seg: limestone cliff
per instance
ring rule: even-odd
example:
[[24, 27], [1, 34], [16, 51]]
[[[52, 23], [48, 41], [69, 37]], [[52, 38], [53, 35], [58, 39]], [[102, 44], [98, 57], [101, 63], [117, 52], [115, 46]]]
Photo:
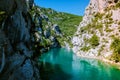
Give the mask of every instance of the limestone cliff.
[[77, 31], [73, 38], [72, 42], [74, 46], [73, 49], [74, 52], [82, 56], [97, 57], [108, 58], [112, 60], [115, 60], [116, 62], [120, 61], [119, 57], [120, 57], [119, 53], [120, 47], [119, 48], [120, 36], [120, 4], [120, 0], [90, 0], [90, 2], [87, 8], [86, 8], [84, 16], [82, 21], [79, 26]]
[[33, 47], [32, 47], [34, 44], [31, 39], [32, 38], [31, 27], [33, 22], [32, 21], [31, 17], [29, 13], [29, 11], [32, 7], [34, 2], [33, 0], [0, 0], [0, 80], [40, 80], [40, 76], [38, 66], [37, 68], [37, 64], [35, 61], [34, 56], [35, 58]]

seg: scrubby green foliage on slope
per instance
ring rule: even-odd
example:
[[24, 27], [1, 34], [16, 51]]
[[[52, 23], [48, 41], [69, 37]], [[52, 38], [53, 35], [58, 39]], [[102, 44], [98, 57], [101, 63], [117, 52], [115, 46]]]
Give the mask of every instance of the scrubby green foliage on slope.
[[82, 19], [82, 16], [75, 15], [67, 13], [62, 12], [58, 12], [54, 10], [53, 10], [50, 8], [40, 8], [42, 13], [48, 16], [50, 21], [54, 24], [58, 24], [61, 30], [64, 34], [64, 35], [69, 36], [71, 36], [76, 32], [77, 28], [77, 27]]
[[[54, 26], [52, 25], [57, 24], [59, 27], [62, 33], [62, 37], [57, 37], [58, 40], [63, 47], [65, 45], [64, 41], [68, 43], [69, 43], [70, 46], [72, 46], [71, 42], [71, 38], [76, 31], [77, 30], [77, 26], [78, 26], [80, 21], [82, 21], [82, 16], [75, 15], [67, 13], [62, 12], [58, 12], [50, 8], [44, 8], [36, 6], [33, 8], [33, 13], [36, 9], [36, 12], [44, 17], [46, 17], [47, 21], [47, 23], [45, 19], [43, 20], [42, 21], [43, 28], [45, 31], [46, 28], [44, 27], [49, 26]], [[54, 35], [54, 34], [53, 30], [51, 33]]]
[[112, 43], [111, 43], [110, 47], [113, 51], [113, 56], [112, 54], [111, 59], [115, 60], [115, 62], [116, 62], [120, 61], [120, 39], [118, 38], [114, 38]]

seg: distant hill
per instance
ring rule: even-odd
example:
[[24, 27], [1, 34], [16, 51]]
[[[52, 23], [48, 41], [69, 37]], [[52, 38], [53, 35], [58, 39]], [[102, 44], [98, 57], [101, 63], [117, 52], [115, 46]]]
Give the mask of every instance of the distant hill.
[[76, 32], [78, 25], [79, 27], [79, 22], [82, 21], [82, 16], [80, 16], [76, 15], [63, 12], [58, 12], [50, 8], [48, 8], [38, 7], [40, 8], [42, 13], [48, 16], [49, 20], [54, 24], [58, 24], [63, 33], [67, 36], [71, 36]]
[[[59, 12], [54, 10], [50, 8], [45, 8], [37, 6], [36, 5], [33, 9], [34, 12], [38, 12], [38, 14], [39, 14], [43, 17], [47, 17], [45, 18], [49, 21], [46, 21], [45, 19], [42, 20], [43, 30], [45, 26], [51, 26], [55, 24], [57, 24], [62, 32], [63, 37], [61, 38], [62, 37], [57, 37], [57, 38], [61, 45], [64, 45], [63, 41], [64, 42], [65, 41], [70, 44], [71, 44], [71, 38], [76, 31], [77, 31], [77, 27], [79, 26], [79, 22], [82, 21], [82, 16], [80, 16], [76, 15], [63, 12]], [[37, 11], [35, 11], [36, 8]], [[48, 23], [49, 22], [49, 25]]]

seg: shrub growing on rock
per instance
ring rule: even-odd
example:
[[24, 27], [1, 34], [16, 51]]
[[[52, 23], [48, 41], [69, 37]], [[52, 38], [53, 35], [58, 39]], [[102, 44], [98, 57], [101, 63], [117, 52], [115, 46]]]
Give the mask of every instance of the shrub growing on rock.
[[84, 46], [80, 49], [83, 51], [87, 51], [90, 50], [90, 46]]
[[120, 39], [118, 38], [114, 38], [113, 41], [110, 46], [111, 50], [113, 50], [113, 54], [112, 54], [111, 58], [115, 60], [115, 62], [116, 62], [120, 61]]
[[95, 47], [99, 45], [99, 37], [95, 34], [89, 39], [89, 43], [90, 43], [92, 47]]
[[119, 1], [116, 5], [116, 8], [119, 8], [120, 7], [120, 3]]

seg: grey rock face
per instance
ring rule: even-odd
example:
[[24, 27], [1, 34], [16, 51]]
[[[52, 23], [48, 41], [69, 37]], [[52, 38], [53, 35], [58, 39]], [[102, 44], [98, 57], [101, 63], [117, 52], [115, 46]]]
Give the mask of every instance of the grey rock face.
[[49, 38], [51, 34], [50, 29], [48, 29], [44, 31], [45, 38]]
[[[5, 51], [6, 55], [10, 55], [13, 50], [9, 40], [8, 39], [5, 34], [1, 29], [0, 32], [0, 48], [3, 48], [3, 45], [5, 47]], [[6, 52], [7, 52], [7, 53], [6, 54]]]
[[[13, 14], [14, 13], [16, 9], [20, 10], [25, 13], [27, 12], [27, 8], [25, 0], [1, 0], [0, 3], [0, 11], [4, 11], [9, 14]], [[21, 4], [22, 4], [22, 5], [21, 6]]]
[[55, 31], [57, 35], [61, 35], [61, 31], [58, 25], [56, 24], [53, 25], [53, 30]]
[[34, 0], [26, 0], [27, 6], [30, 10], [31, 9], [34, 3]]
[[[4, 68], [5, 68], [3, 71], [1, 76], [0, 77], [1, 80], [9, 80], [10, 77], [10, 79], [11, 80], [13, 80], [15, 79], [11, 79], [12, 78], [15, 78], [10, 75], [15, 75], [17, 73], [14, 73], [16, 69], [18, 69], [23, 63], [25, 59], [25, 57], [17, 53], [16, 52], [13, 56], [7, 57], [6, 58], [6, 63]], [[7, 78], [6, 76], [7, 73]], [[11, 74], [11, 73], [12, 73], [13, 74]]]
[[48, 16], [44, 14], [43, 14], [40, 16], [48, 22], [49, 20]]
[[23, 79], [21, 80], [32, 80], [33, 74], [33, 66], [31, 65], [31, 61], [30, 60], [26, 60], [24, 65], [23, 66], [18, 68], [15, 70], [13, 75], [9, 77], [11, 78], [8, 79], [12, 80], [16, 80], [15, 79], [19, 80]]
[[29, 59], [25, 61], [25, 63], [21, 69], [21, 71], [23, 75], [23, 77], [27, 78], [25, 79], [28, 80], [26, 79], [31, 80], [33, 76], [33, 67], [31, 61]]
[[[10, 40], [14, 43], [16, 41], [16, 42], [24, 41], [28, 41], [30, 38], [29, 29], [26, 28], [26, 24], [25, 20], [22, 15], [22, 12], [17, 10], [14, 15], [11, 16], [6, 23], [5, 28], [6, 33]], [[12, 40], [16, 40], [15, 41], [14, 41]]]
[[56, 37], [51, 36], [50, 38], [52, 42], [51, 48], [52, 46], [52, 48], [61, 47], [57, 39], [56, 38]]
[[37, 13], [35, 15], [34, 13], [33, 19], [35, 22], [35, 26], [38, 27], [42, 27], [42, 20], [41, 16]]
[[[32, 19], [29, 13], [28, 12], [29, 8], [31, 8], [33, 4], [34, 0], [28, 0], [28, 7], [26, 0], [0, 0], [0, 11], [5, 11], [7, 17], [4, 21], [3, 29], [0, 29], [0, 44], [4, 44], [5, 44], [3, 48], [5, 49], [5, 67], [4, 65], [3, 69], [0, 74], [0, 80], [40, 80], [40, 77], [38, 67], [36, 66], [36, 62], [34, 62], [33, 57], [34, 56], [33, 53], [34, 50], [32, 48], [33, 43], [31, 41], [32, 34], [31, 33]], [[0, 54], [0, 66], [1, 64], [1, 52]], [[1, 22], [0, 24], [2, 24]], [[1, 48], [1, 45], [0, 46]]]
[[21, 44], [20, 42], [17, 46], [17, 51], [19, 51], [25, 55], [27, 57], [31, 58], [33, 55], [33, 51], [31, 51], [24, 45], [25, 44], [21, 42]]

